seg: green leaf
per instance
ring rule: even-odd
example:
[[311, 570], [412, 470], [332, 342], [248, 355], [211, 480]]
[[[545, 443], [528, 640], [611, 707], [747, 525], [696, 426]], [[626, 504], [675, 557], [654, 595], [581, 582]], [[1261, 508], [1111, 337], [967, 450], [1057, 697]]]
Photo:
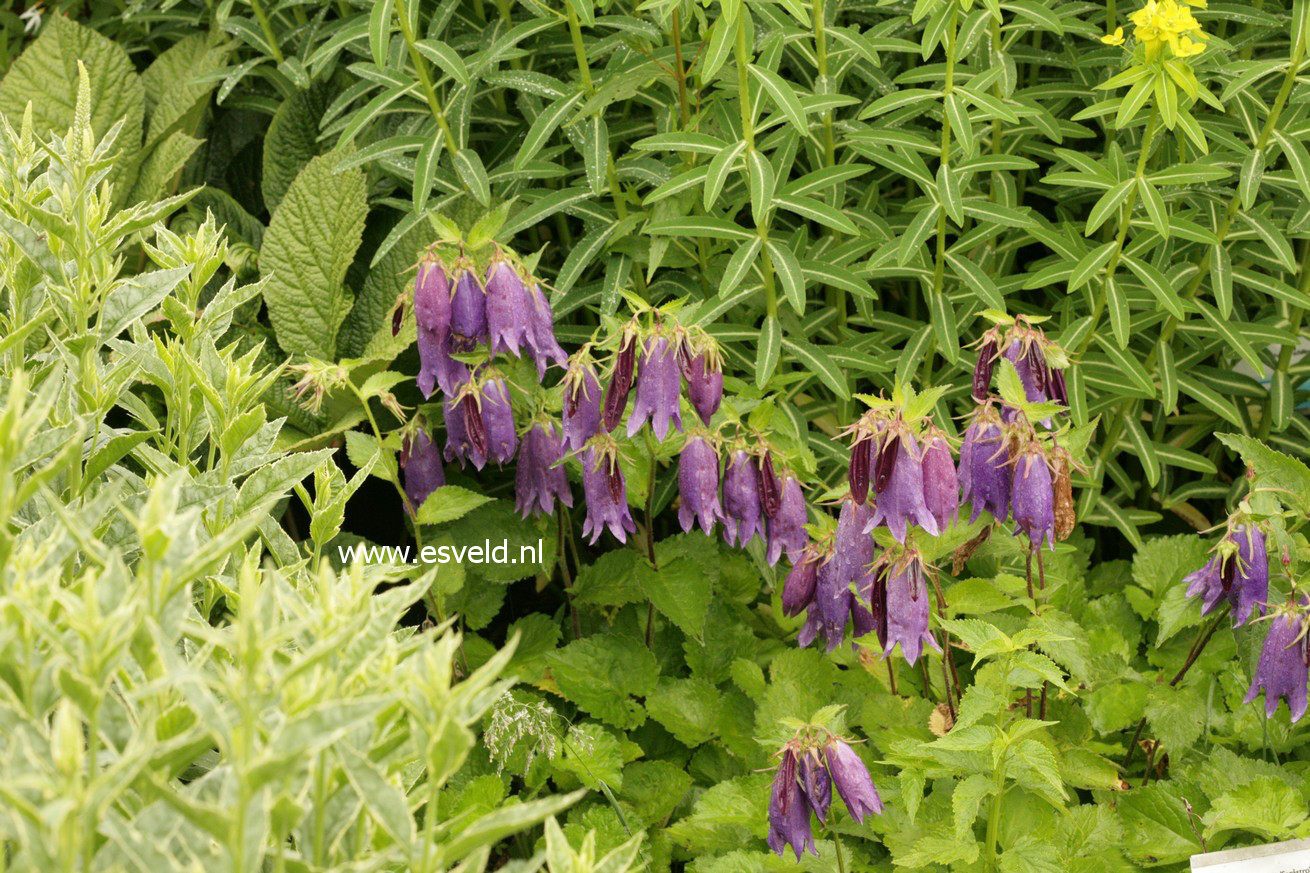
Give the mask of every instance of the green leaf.
[[360, 801], [391, 839], [401, 846], [406, 848], [412, 845], [415, 839], [415, 829], [404, 792], [382, 774], [373, 763], [348, 746], [338, 746], [338, 758], [349, 781]]
[[632, 697], [644, 697], [654, 691], [659, 677], [659, 668], [654, 655], [638, 640], [618, 636], [612, 633], [602, 633], [577, 640], [546, 657], [552, 676], [561, 694], [598, 719], [621, 729], [637, 727], [645, 721], [645, 710]]
[[647, 710], [651, 718], [658, 722], [682, 744], [692, 747], [705, 743], [717, 735], [722, 696], [715, 686], [702, 679], [673, 679], [663, 678], [646, 701]]
[[825, 353], [807, 342], [783, 337], [783, 349], [797, 358], [805, 369], [814, 374], [840, 398], [849, 399], [850, 391], [842, 372]]
[[747, 152], [747, 171], [750, 202], [753, 216], [757, 224], [762, 224], [766, 221], [772, 206], [776, 181], [771, 163], [758, 150], [752, 149]]
[[1069, 277], [1067, 291], [1073, 293], [1087, 283], [1109, 260], [1118, 247], [1116, 241], [1109, 241], [1093, 249], [1083, 256], [1075, 266]]
[[454, 166], [458, 176], [467, 189], [478, 202], [485, 207], [489, 207], [491, 202], [490, 185], [480, 157], [476, 151], [465, 148], [458, 150], [454, 156]]
[[751, 63], [749, 70], [765, 91], [782, 112], [790, 124], [802, 135], [808, 134], [804, 110], [799, 99], [793, 91], [791, 86], [776, 73]]
[[342, 284], [361, 240], [368, 209], [364, 173], [357, 169], [334, 173], [335, 154], [314, 157], [295, 179], [272, 218], [261, 249], [260, 264], [268, 278], [262, 291], [279, 345], [289, 354], [307, 354], [327, 361], [334, 358], [338, 331], [351, 307], [354, 295]]
[[694, 534], [682, 534], [657, 543], [658, 570], [640, 574], [646, 595], [658, 610], [691, 638], [701, 640], [718, 574], [718, 559], [717, 544], [702, 535]]
[[1252, 831], [1267, 840], [1284, 840], [1300, 835], [1300, 827], [1307, 818], [1306, 803], [1301, 795], [1283, 781], [1273, 776], [1263, 776], [1216, 797], [1204, 817], [1206, 837], [1212, 838], [1219, 833], [1231, 830]]
[[956, 275], [964, 281], [985, 306], [1002, 311], [1005, 311], [1005, 301], [994, 281], [986, 273], [964, 254], [948, 250], [946, 254], [947, 261]]
[[490, 502], [493, 498], [461, 487], [448, 485], [437, 488], [427, 497], [417, 511], [417, 523], [434, 525], [456, 520], [480, 506]]
[[767, 316], [762, 326], [757, 344], [756, 369], [755, 381], [757, 387], [762, 388], [769, 382], [777, 366], [781, 347], [782, 330], [777, 320], [774, 316]]
[[803, 315], [805, 308], [805, 277], [798, 260], [788, 245], [770, 238], [765, 245], [765, 249], [771, 257], [777, 279], [787, 300], [797, 313]]
[[1159, 740], [1171, 756], [1178, 757], [1192, 747], [1201, 736], [1206, 715], [1206, 702], [1200, 691], [1190, 686], [1174, 686], [1167, 684], [1160, 684], [1152, 687], [1148, 693], [1146, 715], [1151, 734]]

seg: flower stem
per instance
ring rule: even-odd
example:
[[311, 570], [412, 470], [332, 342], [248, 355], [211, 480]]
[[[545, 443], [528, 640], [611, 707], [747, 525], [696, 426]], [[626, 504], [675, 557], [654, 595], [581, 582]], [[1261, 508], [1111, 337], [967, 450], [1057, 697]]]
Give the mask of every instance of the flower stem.
[[260, 0], [251, 0], [252, 10], [269, 46], [273, 58], [278, 65], [282, 64], [285, 58], [272, 27], [271, 22]]
[[411, 60], [418, 76], [431, 112], [442, 134], [447, 150], [453, 158], [458, 153], [458, 145], [448, 124], [441, 105], [436, 93], [427, 61], [417, 48], [417, 43], [405, 5], [406, 0], [395, 0], [396, 16]]
[[[954, 93], [955, 58], [959, 11], [957, 4], [952, 10], [946, 36], [946, 62], [943, 95], [943, 111], [940, 155], [941, 177], [945, 178], [949, 171], [951, 140], [952, 133], [949, 113], [945, 110], [946, 102]], [[937, 309], [936, 301], [943, 292], [946, 249], [947, 217], [942, 195], [939, 191], [938, 219], [936, 233], [936, 247], [932, 291], [933, 304], [929, 307], [934, 313]], [[939, 352], [945, 356], [945, 348], [938, 348]]]

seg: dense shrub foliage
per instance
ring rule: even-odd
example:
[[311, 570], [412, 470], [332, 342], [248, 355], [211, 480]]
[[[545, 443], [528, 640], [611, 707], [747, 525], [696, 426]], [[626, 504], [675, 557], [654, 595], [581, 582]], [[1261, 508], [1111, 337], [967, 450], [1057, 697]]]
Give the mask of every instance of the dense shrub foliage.
[[0, 119], [0, 861], [14, 870], [820, 870], [950, 869], [988, 871], [1179, 869], [1197, 852], [1310, 835], [1304, 520], [1310, 512], [1303, 317], [1310, 304], [1310, 4], [1030, 0], [611, 2], [141, 0], [4, 11]]

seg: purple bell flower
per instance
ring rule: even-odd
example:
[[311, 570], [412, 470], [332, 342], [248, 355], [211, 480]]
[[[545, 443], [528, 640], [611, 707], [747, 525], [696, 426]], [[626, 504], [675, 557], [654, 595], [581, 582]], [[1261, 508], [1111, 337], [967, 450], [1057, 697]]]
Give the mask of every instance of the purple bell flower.
[[799, 481], [790, 475], [782, 480], [780, 503], [776, 514], [767, 520], [767, 548], [766, 557], [770, 566], [775, 565], [784, 551], [793, 563], [798, 559], [808, 542], [808, 535], [805, 530], [808, 516], [805, 500]]
[[563, 441], [556, 426], [551, 422], [535, 424], [523, 438], [519, 452], [516, 473], [516, 508], [524, 519], [535, 510], [547, 515], [553, 514], [555, 499], [559, 499], [564, 506], [573, 507], [573, 500], [565, 468], [560, 463], [564, 455]]
[[839, 794], [851, 815], [860, 824], [868, 814], [881, 814], [883, 807], [882, 802], [865, 764], [848, 744], [838, 739], [833, 739], [825, 747], [828, 769]]
[[[807, 617], [807, 624], [798, 637], [798, 644], [804, 648], [817, 636], [824, 637], [827, 653], [835, 650], [844, 640], [846, 622], [850, 614], [853, 597], [849, 582], [841, 582], [841, 566], [834, 550], [834, 556], [818, 568], [815, 591]], [[810, 621], [814, 622], [814, 635], [806, 636]]]
[[577, 359], [570, 363], [562, 382], [563, 396], [562, 423], [565, 443], [568, 450], [574, 452], [580, 451], [590, 439], [600, 431], [600, 420], [601, 389], [593, 367], [588, 360]]
[[959, 483], [951, 451], [945, 435], [936, 428], [930, 428], [925, 436], [925, 447], [923, 452], [922, 471], [924, 499], [930, 513], [937, 522], [939, 530], [944, 532], [957, 517], [959, 505]]
[[820, 623], [819, 628], [827, 643], [827, 651], [831, 652], [843, 642], [846, 623], [851, 614], [854, 600], [851, 587], [862, 578], [876, 557], [876, 546], [871, 536], [864, 532], [870, 516], [870, 509], [847, 498], [841, 505], [831, 558], [819, 568], [811, 617], [817, 612]]
[[486, 325], [489, 336], [489, 347], [492, 354], [506, 353], [521, 357], [520, 347], [529, 341], [532, 304], [528, 290], [519, 274], [508, 261], [498, 258], [488, 268], [485, 284], [485, 311]]
[[414, 291], [414, 306], [420, 362], [420, 367], [417, 382], [425, 397], [430, 397], [436, 385], [440, 384], [444, 392], [449, 393], [445, 381], [446, 371], [454, 361], [450, 358], [449, 345], [451, 310], [450, 286], [444, 267], [435, 257], [427, 256], [418, 266]]
[[634, 533], [636, 529], [627, 504], [625, 480], [613, 451], [589, 447], [583, 457], [583, 477], [584, 499], [587, 509], [583, 530], [583, 536], [591, 536], [589, 543], [594, 545], [606, 528], [621, 542], [626, 542], [627, 533]]
[[998, 521], [1003, 521], [1008, 517], [1012, 479], [1012, 474], [1007, 467], [1008, 453], [1000, 420], [990, 405], [983, 407], [966, 430], [960, 452], [959, 478], [962, 488], [962, 498], [973, 506], [970, 524], [977, 520], [983, 510], [987, 511]]
[[916, 552], [906, 556], [892, 565], [887, 574], [885, 609], [886, 631], [883, 656], [890, 654], [897, 643], [901, 645], [901, 653], [912, 667], [921, 654], [925, 642], [940, 652], [940, 647], [930, 630], [930, 608], [921, 559]]
[[403, 476], [404, 488], [409, 504], [408, 509], [415, 513], [432, 492], [446, 484], [440, 451], [425, 430], [421, 429], [404, 442], [399, 461]]
[[708, 535], [712, 534], [715, 523], [724, 516], [719, 500], [719, 457], [714, 447], [703, 435], [695, 434], [688, 438], [680, 454], [678, 476], [680, 496], [679, 519], [684, 532], [689, 532], [698, 520], [702, 530]]
[[478, 343], [488, 338], [486, 293], [479, 283], [466, 259], [461, 259], [456, 272], [454, 293], [451, 304], [451, 333], [450, 350], [455, 353], [466, 353], [472, 351]]
[[1043, 402], [1047, 399], [1045, 391], [1046, 371], [1045, 361], [1040, 349], [1036, 342], [1027, 343], [1020, 339], [1011, 340], [1003, 355], [1013, 363], [1023, 385], [1027, 401], [1031, 403]]
[[784, 615], [791, 617], [797, 616], [813, 602], [816, 589], [819, 569], [821, 564], [827, 561], [828, 557], [820, 552], [817, 545], [810, 544], [785, 578], [782, 596], [782, 607]]
[[506, 382], [502, 378], [494, 377], [483, 383], [481, 397], [481, 417], [485, 428], [487, 444], [487, 457], [500, 465], [507, 463], [513, 459], [518, 445], [518, 439]]
[[620, 348], [615, 357], [615, 362], [611, 380], [605, 395], [603, 410], [603, 424], [606, 433], [612, 432], [621, 420], [634, 379], [634, 374], [637, 339], [635, 331], [626, 329], [620, 341]]
[[806, 848], [817, 856], [817, 852], [810, 827], [810, 807], [798, 780], [798, 762], [794, 751], [789, 748], [784, 751], [782, 759], [774, 778], [769, 805], [769, 825], [768, 844], [781, 858], [787, 845], [791, 846], [798, 861]]
[[[887, 475], [885, 488], [879, 489], [872, 515], [865, 529], [867, 534], [880, 524], [886, 526], [897, 541], [904, 543], [909, 522], [916, 524], [933, 536], [940, 534], [938, 523], [925, 502], [923, 464], [917, 443], [912, 434], [892, 430], [884, 436], [884, 447], [879, 457], [879, 464], [890, 452], [893, 459], [891, 468]], [[875, 470], [875, 479], [881, 479], [882, 470]]]
[[471, 391], [463, 391], [460, 396], [448, 397], [443, 403], [444, 416], [447, 434], [447, 439], [444, 454], [446, 460], [458, 459], [462, 469], [468, 462], [481, 471], [487, 460], [487, 436], [485, 426], [476, 399]]
[[1216, 551], [1202, 568], [1188, 575], [1183, 579], [1190, 584], [1186, 592], [1187, 596], [1202, 595], [1202, 615], [1210, 614], [1225, 599], [1232, 605], [1233, 627], [1245, 624], [1257, 608], [1261, 615], [1265, 614], [1268, 594], [1269, 569], [1265, 534], [1255, 523], [1233, 524], [1224, 540], [1230, 545], [1225, 549]]
[[531, 304], [531, 320], [526, 336], [527, 345], [532, 349], [538, 372], [539, 379], [543, 377], [548, 366], [552, 363], [562, 367], [567, 365], [568, 357], [555, 338], [553, 312], [546, 292], [535, 281], [531, 281], [527, 291]]
[[1046, 461], [1045, 454], [1038, 443], [1033, 442], [1020, 452], [1014, 467], [1011, 495], [1011, 510], [1018, 533], [1026, 534], [1032, 546], [1039, 547], [1044, 538], [1053, 552], [1055, 539], [1054, 498], [1054, 488], [1050, 469]]
[[665, 336], [657, 335], [648, 340], [641, 361], [636, 384], [636, 399], [627, 424], [627, 435], [633, 437], [648, 420], [658, 441], [663, 441], [668, 432], [670, 421], [681, 432], [680, 391], [681, 382], [676, 352]]
[[729, 459], [723, 477], [723, 503], [724, 537], [727, 544], [745, 547], [757, 534], [764, 535], [764, 523], [761, 511], [758, 469], [746, 451], [738, 449]]
[[721, 403], [723, 391], [723, 374], [721, 368], [713, 362], [708, 352], [702, 351], [693, 355], [683, 354], [682, 374], [686, 383], [688, 397], [701, 420], [707, 427]]
[[826, 824], [826, 817], [831, 805], [831, 779], [824, 763], [816, 750], [810, 749], [799, 757], [798, 774], [802, 791], [808, 803], [821, 823]]
[[1289, 612], [1274, 617], [1270, 622], [1254, 677], [1243, 703], [1250, 703], [1264, 690], [1266, 716], [1271, 718], [1277, 710], [1279, 698], [1286, 697], [1294, 724], [1307, 711], [1308, 658], [1306, 638], [1300, 638], [1304, 616]]

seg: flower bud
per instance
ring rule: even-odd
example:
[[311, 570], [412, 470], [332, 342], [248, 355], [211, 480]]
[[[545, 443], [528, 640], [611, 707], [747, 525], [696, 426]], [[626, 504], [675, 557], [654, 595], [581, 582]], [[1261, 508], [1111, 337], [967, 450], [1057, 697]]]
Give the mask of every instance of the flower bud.
[[404, 489], [409, 502], [408, 509], [415, 514], [430, 494], [438, 488], [445, 485], [444, 469], [441, 461], [440, 452], [425, 429], [420, 429], [404, 443], [399, 460], [404, 482]]
[[826, 816], [831, 805], [831, 780], [825, 764], [815, 749], [810, 749], [799, 757], [798, 775], [802, 791], [808, 803], [821, 823], [826, 824]]
[[985, 342], [980, 350], [973, 375], [972, 397], [976, 402], [981, 403], [985, 402], [989, 395], [994, 365], [997, 358], [997, 343], [995, 337], [991, 337]]
[[805, 550], [799, 561], [795, 563], [785, 579], [782, 596], [782, 607], [784, 615], [791, 617], [797, 616], [811, 604], [815, 593], [819, 566], [824, 558], [814, 545]]
[[466, 353], [472, 351], [478, 343], [487, 340], [487, 322], [486, 293], [477, 280], [467, 259], [461, 259], [455, 278], [455, 289], [451, 304], [451, 335], [450, 348], [453, 353]]
[[777, 514], [781, 501], [781, 484], [774, 470], [771, 453], [766, 449], [760, 457], [760, 485], [761, 505], [766, 517], [771, 518]]
[[721, 403], [723, 391], [723, 374], [721, 368], [712, 360], [709, 353], [703, 351], [692, 355], [684, 354], [682, 372], [687, 388], [688, 397], [701, 420], [707, 427]]
[[633, 384], [637, 338], [634, 332], [625, 331], [619, 351], [616, 355], [614, 368], [604, 400], [603, 421], [604, 428], [607, 433], [613, 431], [618, 424], [626, 407], [630, 390]]
[[599, 432], [600, 420], [601, 389], [593, 367], [588, 360], [575, 359], [569, 365], [562, 383], [563, 397], [563, 409], [562, 420], [565, 443], [568, 450], [574, 452], [580, 451], [588, 441]]
[[863, 504], [867, 497], [870, 481], [870, 474], [877, 443], [875, 439], [858, 437], [851, 448], [848, 475], [851, 497], [859, 504]]
[[945, 435], [934, 426], [925, 433], [925, 447], [923, 451], [922, 473], [924, 500], [929, 512], [936, 521], [939, 531], [945, 531], [957, 517], [959, 504], [959, 483], [950, 448]]
[[787, 845], [791, 846], [798, 861], [806, 848], [817, 856], [810, 825], [810, 807], [798, 780], [798, 761], [794, 751], [788, 747], [784, 752], [773, 782], [769, 805], [769, 825], [768, 844], [781, 858]]
[[860, 824], [869, 813], [881, 814], [883, 807], [882, 802], [865, 764], [850, 746], [841, 740], [833, 739], [827, 745], [825, 749], [829, 772], [839, 794], [851, 815]]
[[[461, 397], [448, 397], [443, 403], [443, 407], [447, 438], [444, 454], [446, 460], [458, 459], [462, 468], [469, 462], [478, 470], [482, 469], [487, 459], [486, 434], [477, 405], [477, 401], [471, 391], [465, 391]], [[469, 426], [472, 421], [472, 432]]]

